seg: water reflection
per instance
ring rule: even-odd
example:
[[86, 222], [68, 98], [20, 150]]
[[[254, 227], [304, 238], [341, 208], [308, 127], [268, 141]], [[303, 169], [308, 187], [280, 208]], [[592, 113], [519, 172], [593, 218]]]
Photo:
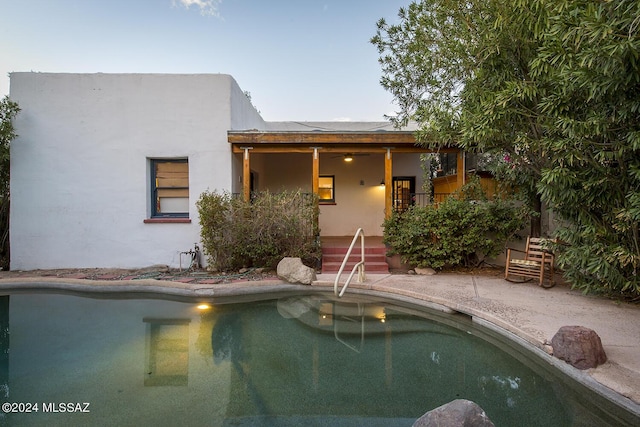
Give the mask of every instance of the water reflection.
[[188, 386], [189, 360], [189, 327], [190, 319], [154, 319], [146, 318], [142, 321], [147, 324], [146, 333], [146, 360], [144, 386]]
[[[298, 297], [277, 301], [277, 312], [271, 304], [254, 304], [242, 311], [219, 315], [212, 332], [213, 358], [229, 360], [233, 367], [230, 386], [231, 397], [226, 416], [236, 419], [264, 416], [332, 415], [342, 417], [358, 416], [364, 419], [417, 418], [427, 410], [458, 398], [474, 400], [486, 409], [492, 419], [509, 423], [536, 418], [545, 425], [570, 425], [569, 417], [549, 383], [544, 379], [509, 356], [468, 333], [466, 329], [457, 329], [408, 314], [400, 309], [378, 305], [329, 301], [312, 297]], [[546, 407], [545, 413], [539, 413], [539, 407]]]

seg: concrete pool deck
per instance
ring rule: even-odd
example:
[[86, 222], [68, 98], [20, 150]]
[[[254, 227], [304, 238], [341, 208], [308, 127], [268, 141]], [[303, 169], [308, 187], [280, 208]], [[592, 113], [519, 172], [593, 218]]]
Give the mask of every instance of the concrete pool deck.
[[[471, 316], [476, 322], [521, 340], [523, 344], [548, 353], [552, 351], [549, 342], [561, 326], [577, 325], [593, 329], [600, 337], [609, 361], [595, 368], [580, 372], [560, 360], [557, 365], [561, 368], [605, 388], [620, 404], [640, 415], [640, 306], [593, 296], [587, 296], [564, 285], [543, 289], [530, 282], [517, 284], [505, 281], [502, 277], [464, 274], [438, 274], [430, 276], [395, 274], [369, 274], [364, 283], [352, 283], [347, 292], [386, 296], [429, 306], [435, 305]], [[18, 290], [66, 290], [82, 292], [159, 292], [173, 295], [199, 297], [222, 297], [245, 296], [291, 290], [312, 289], [319, 292], [333, 291], [334, 274], [319, 274], [312, 286], [288, 284], [274, 277], [257, 280], [218, 284], [147, 279], [135, 280], [92, 280], [31, 275], [27, 273], [17, 277], [0, 274], [0, 293]]]

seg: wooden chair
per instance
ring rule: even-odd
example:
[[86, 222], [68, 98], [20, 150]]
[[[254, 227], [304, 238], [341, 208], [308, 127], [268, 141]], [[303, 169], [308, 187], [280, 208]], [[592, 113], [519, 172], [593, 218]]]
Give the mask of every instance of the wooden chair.
[[[507, 248], [507, 253], [505, 275], [505, 279], [512, 282], [521, 282], [536, 279], [539, 285], [545, 288], [550, 288], [555, 286], [554, 275], [554, 255], [546, 250], [543, 245], [545, 239], [540, 238], [528, 237], [527, 240], [525, 251], [512, 248]], [[524, 258], [512, 258], [512, 252], [518, 252], [524, 254]], [[521, 278], [519, 280], [514, 280], [513, 276]]]

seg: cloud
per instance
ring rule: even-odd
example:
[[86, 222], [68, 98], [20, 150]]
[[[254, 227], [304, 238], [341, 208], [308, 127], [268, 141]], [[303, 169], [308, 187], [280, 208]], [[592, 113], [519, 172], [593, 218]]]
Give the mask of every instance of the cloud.
[[200, 14], [204, 16], [211, 16], [220, 17], [219, 6], [222, 2], [222, 0], [172, 0], [174, 6], [181, 5], [188, 9], [194, 6], [200, 10]]

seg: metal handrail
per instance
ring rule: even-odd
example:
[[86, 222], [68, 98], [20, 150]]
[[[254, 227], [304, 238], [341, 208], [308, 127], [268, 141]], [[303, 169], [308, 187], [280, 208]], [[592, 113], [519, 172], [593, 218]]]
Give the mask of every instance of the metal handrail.
[[[334, 294], [339, 297], [342, 297], [355, 273], [356, 269], [358, 270], [358, 283], [362, 283], [365, 279], [365, 250], [364, 233], [361, 227], [356, 232], [347, 252], [338, 272], [334, 284]], [[346, 281], [340, 292], [338, 294], [338, 285], [340, 277], [346, 265], [355, 244], [360, 235], [361, 241], [361, 260], [357, 263], [356, 263]]]

